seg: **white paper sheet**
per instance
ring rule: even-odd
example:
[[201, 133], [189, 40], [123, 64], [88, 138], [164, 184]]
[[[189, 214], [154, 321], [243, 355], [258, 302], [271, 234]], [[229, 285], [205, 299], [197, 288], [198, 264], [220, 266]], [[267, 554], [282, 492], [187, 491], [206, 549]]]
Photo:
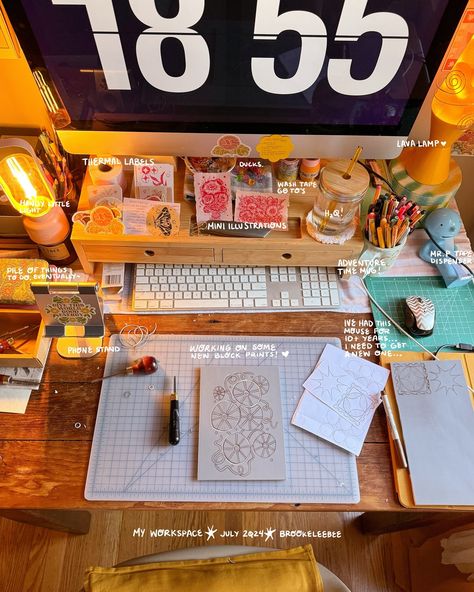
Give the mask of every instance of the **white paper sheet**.
[[460, 360], [444, 360], [412, 363], [392, 363], [391, 368], [394, 387], [402, 426], [415, 502], [419, 505], [474, 505], [474, 412]]
[[305, 390], [292, 419], [292, 423], [317, 435], [359, 456], [376, 408], [381, 403], [380, 394], [386, 383], [389, 373], [386, 369], [361, 358], [348, 354], [343, 350], [327, 344], [314, 370], [304, 383]]
[[31, 390], [15, 387], [2, 387], [0, 390], [0, 412], [24, 414], [31, 394]]

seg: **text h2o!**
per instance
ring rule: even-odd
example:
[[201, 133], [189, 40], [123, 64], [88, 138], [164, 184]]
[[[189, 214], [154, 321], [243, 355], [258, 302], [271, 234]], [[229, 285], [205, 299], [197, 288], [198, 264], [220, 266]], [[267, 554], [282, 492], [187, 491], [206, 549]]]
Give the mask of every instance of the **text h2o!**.
[[[207, 41], [192, 28], [203, 16], [206, 0], [179, 0], [179, 12], [170, 19], [160, 15], [153, 0], [129, 0], [130, 7], [138, 20], [148, 27], [138, 37], [136, 45], [137, 59], [142, 74], [149, 84], [159, 90], [174, 93], [184, 93], [197, 90], [204, 85], [210, 73], [211, 58]], [[368, 0], [344, 0], [334, 41], [355, 42], [365, 33], [372, 32], [380, 34], [382, 42], [378, 58], [371, 74], [364, 79], [356, 79], [351, 76], [352, 59], [332, 58], [328, 61], [327, 78], [332, 89], [341, 95], [356, 96], [369, 95], [381, 90], [389, 84], [399, 69], [407, 48], [409, 32], [407, 23], [399, 14], [383, 11], [365, 14]], [[283, 31], [294, 30], [301, 36], [301, 50], [298, 68], [291, 78], [279, 78], [275, 72], [275, 59], [271, 57], [252, 57], [250, 66], [254, 81], [259, 88], [268, 93], [278, 95], [289, 95], [303, 92], [316, 82], [325, 61], [327, 45], [327, 31], [324, 21], [315, 13], [303, 10], [295, 10], [279, 13], [281, 0], [257, 0], [253, 40], [275, 40]], [[112, 0], [51, 0], [54, 5], [85, 5], [109, 90], [132, 90]], [[182, 45], [185, 57], [185, 68], [180, 76], [170, 76], [164, 67], [161, 49], [162, 42], [169, 37], [177, 39]]]

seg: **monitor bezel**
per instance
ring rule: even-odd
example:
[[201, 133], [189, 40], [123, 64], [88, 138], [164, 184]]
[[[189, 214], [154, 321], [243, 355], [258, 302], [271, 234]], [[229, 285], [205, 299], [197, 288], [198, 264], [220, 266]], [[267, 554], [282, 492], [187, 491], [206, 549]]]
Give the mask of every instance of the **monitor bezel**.
[[[91, 126], [83, 125], [87, 120], [73, 120], [64, 130], [84, 132], [134, 132], [218, 134], [230, 133], [243, 134], [269, 134], [276, 133], [288, 135], [319, 136], [337, 135], [342, 136], [373, 136], [404, 137], [408, 136], [430, 87], [440, 66], [461, 18], [468, 4], [468, 0], [450, 0], [434, 36], [435, 41], [431, 44], [425, 63], [426, 68], [422, 68], [405, 106], [403, 115], [398, 125], [310, 124], [272, 123], [236, 122], [180, 122], [124, 121], [117, 123], [97, 119], [91, 120]], [[31, 25], [19, 0], [3, 0], [3, 4], [21, 45], [31, 70], [41, 68], [47, 69]], [[430, 82], [426, 83], [426, 70], [430, 78]]]

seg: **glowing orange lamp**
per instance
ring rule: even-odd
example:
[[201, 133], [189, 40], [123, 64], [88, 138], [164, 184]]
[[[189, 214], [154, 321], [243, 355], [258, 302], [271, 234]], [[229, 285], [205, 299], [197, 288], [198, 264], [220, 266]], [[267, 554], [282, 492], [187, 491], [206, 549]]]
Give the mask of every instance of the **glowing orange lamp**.
[[41, 170], [41, 164], [30, 145], [20, 138], [11, 140], [0, 140], [0, 184], [13, 207], [24, 216], [23, 221], [25, 229], [32, 241], [38, 244], [40, 252], [45, 259], [57, 265], [67, 265], [77, 258], [69, 238], [70, 232], [70, 226], [66, 216], [61, 207], [57, 207], [53, 190]]
[[439, 86], [434, 95], [431, 108], [431, 121], [430, 140], [434, 141], [436, 145], [432, 147], [409, 149], [399, 157], [403, 160], [407, 172], [411, 178], [420, 183], [427, 185], [438, 185], [446, 181], [450, 172], [451, 149], [454, 142], [474, 124], [474, 35], [471, 39], [452, 69]]

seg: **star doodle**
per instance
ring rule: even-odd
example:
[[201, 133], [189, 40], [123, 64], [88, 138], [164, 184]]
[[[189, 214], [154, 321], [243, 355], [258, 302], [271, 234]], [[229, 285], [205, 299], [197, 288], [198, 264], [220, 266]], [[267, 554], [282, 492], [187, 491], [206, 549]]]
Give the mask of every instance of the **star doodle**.
[[459, 368], [456, 363], [451, 363], [447, 360], [442, 362], [437, 366], [429, 368], [429, 377], [436, 391], [442, 392], [446, 396], [450, 395], [454, 396], [464, 391], [465, 387], [464, 377], [462, 374], [462, 370], [460, 370], [461, 374], [459, 374]]
[[269, 540], [269, 539], [274, 540], [273, 534], [276, 532], [276, 529], [273, 529], [269, 527], [269, 528], [266, 529], [264, 533], [266, 538], [265, 537], [265, 542]]
[[217, 529], [216, 527], [215, 529], [213, 524], [210, 528], [208, 525], [206, 532], [205, 533], [207, 536], [207, 540], [208, 542], [211, 538], [215, 540], [215, 536], [214, 536], [217, 531]]

